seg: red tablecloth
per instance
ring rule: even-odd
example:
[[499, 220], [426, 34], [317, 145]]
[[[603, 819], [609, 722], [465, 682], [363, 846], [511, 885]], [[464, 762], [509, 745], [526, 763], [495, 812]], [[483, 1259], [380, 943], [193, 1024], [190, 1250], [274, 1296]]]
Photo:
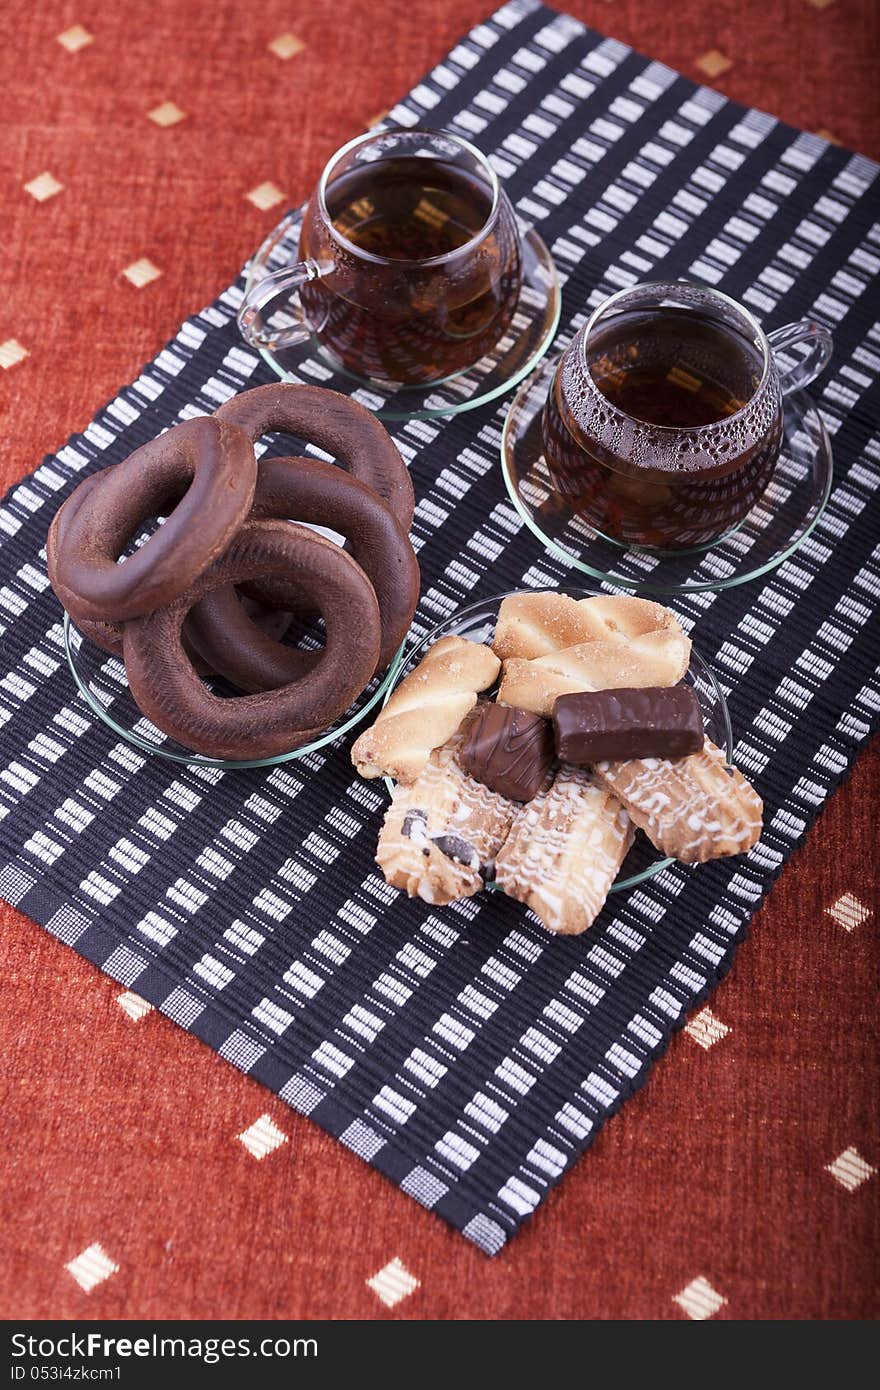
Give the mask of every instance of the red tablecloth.
[[[868, 752], [782, 875], [727, 980], [652, 1076], [511, 1246], [491, 1262], [313, 1126], [152, 1010], [142, 1016], [135, 1000], [17, 912], [0, 905], [7, 1004], [0, 1017], [3, 1064], [0, 1313], [7, 1317], [355, 1317], [468, 1318], [867, 1317], [879, 1312], [874, 1264], [878, 1227], [875, 849], [880, 757]], [[148, 6], [11, 1], [0, 60], [6, 138], [0, 144], [0, 188], [7, 224], [0, 276], [0, 480], [10, 484], [76, 429], [169, 338], [179, 321], [222, 289], [285, 206], [305, 196], [329, 153], [394, 101], [488, 9], [490, 0], [265, 1], [258, 9], [216, 0], [156, 0]], [[740, 100], [880, 157], [875, 71], [880, 15], [872, 0], [725, 0], [660, 7], [652, 0], [570, 1], [578, 17]], [[238, 1138], [265, 1114], [284, 1138], [260, 1159]], [[412, 1279], [386, 1272], [373, 1288], [367, 1281], [396, 1259]], [[124, 272], [141, 261], [149, 278], [137, 288]]]

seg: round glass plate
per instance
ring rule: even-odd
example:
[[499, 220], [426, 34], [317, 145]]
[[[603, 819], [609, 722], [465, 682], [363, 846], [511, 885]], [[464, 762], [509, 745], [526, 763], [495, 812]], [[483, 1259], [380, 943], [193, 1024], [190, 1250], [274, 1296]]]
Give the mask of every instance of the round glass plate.
[[834, 475], [830, 442], [817, 408], [803, 393], [792, 393], [784, 401], [784, 436], [780, 455], [768, 487], [742, 523], [713, 544], [688, 550], [664, 552], [623, 545], [602, 535], [574, 512], [552, 485], [543, 451], [541, 416], [559, 359], [546, 363], [520, 388], [506, 417], [501, 444], [502, 471], [509, 495], [524, 521], [548, 550], [573, 567], [594, 578], [635, 590], [672, 593], [726, 588], [745, 583], [777, 567], [804, 542], [824, 512]]
[[[523, 283], [518, 305], [509, 329], [490, 352], [467, 371], [428, 386], [396, 387], [351, 373], [314, 336], [299, 346], [275, 351], [261, 349], [261, 355], [281, 379], [316, 382], [351, 396], [385, 420], [428, 418], [451, 415], [479, 407], [510, 390], [535, 368], [550, 346], [559, 321], [561, 302], [557, 273], [548, 249], [534, 230], [523, 231]], [[264, 242], [248, 266], [246, 292], [266, 274], [296, 261], [302, 213], [296, 210], [281, 221]], [[270, 325], [287, 326], [300, 315], [296, 298], [267, 318]]]
[[238, 760], [214, 758], [193, 752], [166, 735], [142, 714], [131, 694], [122, 660], [105, 652], [83, 636], [65, 612], [63, 628], [66, 655], [77, 688], [95, 714], [126, 742], [143, 752], [188, 765], [220, 768], [225, 770], [271, 766], [296, 760], [343, 736], [367, 716], [384, 694], [400, 662], [403, 649], [399, 651], [384, 674], [371, 682], [345, 714], [318, 738], [289, 752], [266, 758]]
[[[386, 705], [396, 687], [422, 659], [429, 647], [442, 637], [455, 635], [480, 643], [490, 643], [493, 637], [499, 609], [504, 599], [519, 591], [508, 591], [461, 609], [450, 618], [435, 627], [414, 647], [398, 659], [382, 703]], [[726, 699], [711, 669], [692, 645], [690, 665], [683, 679], [695, 689], [700, 703], [706, 735], [722, 750], [729, 761], [733, 753], [733, 736]], [[622, 892], [646, 881], [674, 862], [671, 858], [663, 856], [639, 831], [610, 892]], [[576, 599], [594, 597], [598, 589], [559, 587], [556, 591]], [[393, 781], [385, 778], [389, 791], [393, 790]]]

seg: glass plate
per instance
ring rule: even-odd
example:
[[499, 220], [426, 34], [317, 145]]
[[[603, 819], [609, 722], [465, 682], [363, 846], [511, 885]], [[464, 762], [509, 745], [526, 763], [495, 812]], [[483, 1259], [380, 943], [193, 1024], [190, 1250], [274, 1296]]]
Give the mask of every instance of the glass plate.
[[[429, 647], [442, 637], [456, 635], [481, 643], [491, 642], [501, 602], [520, 590], [503, 593], [461, 609], [451, 617], [435, 627], [405, 655], [401, 656], [391, 674], [383, 704], [387, 703], [396, 687], [422, 658]], [[726, 699], [711, 669], [692, 645], [690, 665], [683, 679], [695, 688], [701, 707], [706, 735], [724, 752], [729, 762], [733, 753], [733, 736]], [[662, 855], [639, 831], [610, 892], [622, 892], [648, 880], [675, 861]], [[576, 599], [591, 597], [600, 592], [596, 589], [559, 587], [556, 591]], [[385, 778], [389, 791], [393, 790], [393, 781]], [[494, 882], [487, 887], [495, 888]]]
[[[512, 389], [534, 369], [549, 348], [559, 322], [561, 298], [555, 266], [545, 244], [534, 230], [523, 230], [523, 286], [513, 321], [494, 349], [469, 370], [438, 383], [416, 387], [394, 387], [349, 373], [314, 335], [302, 345], [275, 352], [261, 348], [261, 355], [282, 380], [310, 381], [350, 395], [385, 420], [444, 417], [476, 408]], [[269, 235], [248, 265], [246, 291], [267, 273], [279, 269], [297, 259], [301, 214], [299, 210], [286, 216]], [[269, 317], [269, 324], [287, 325], [299, 314], [296, 299]]]
[[713, 544], [688, 550], [664, 552], [623, 545], [602, 535], [574, 513], [552, 484], [543, 453], [540, 417], [559, 359], [544, 364], [519, 390], [506, 417], [501, 444], [502, 469], [507, 490], [520, 515], [546, 548], [568, 564], [596, 579], [623, 587], [655, 593], [681, 593], [726, 588], [747, 582], [777, 567], [807, 539], [826, 507], [833, 476], [831, 444], [816, 406], [802, 393], [793, 393], [784, 401], [784, 436], [780, 456], [767, 489], [742, 523]]
[[289, 752], [262, 759], [244, 760], [212, 758], [189, 750], [161, 731], [141, 713], [130, 692], [122, 659], [107, 653], [84, 637], [75, 626], [69, 615], [65, 612], [63, 628], [66, 655], [77, 688], [95, 714], [126, 742], [143, 752], [188, 765], [232, 769], [271, 766], [296, 760], [343, 736], [367, 716], [384, 694], [400, 662], [403, 647], [397, 654], [384, 675], [373, 680], [346, 713], [318, 738]]

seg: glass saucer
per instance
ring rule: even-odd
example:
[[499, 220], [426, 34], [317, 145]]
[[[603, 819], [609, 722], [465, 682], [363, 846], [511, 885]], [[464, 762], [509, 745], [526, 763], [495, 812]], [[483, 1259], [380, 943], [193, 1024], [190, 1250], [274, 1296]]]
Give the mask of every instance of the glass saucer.
[[[519, 590], [500, 594], [459, 610], [451, 617], [435, 627], [415, 646], [396, 663], [383, 702], [383, 708], [400, 682], [421, 660], [429, 647], [442, 637], [453, 635], [481, 643], [491, 643], [501, 602]], [[722, 750], [729, 762], [733, 754], [733, 735], [726, 699], [710, 667], [692, 645], [690, 665], [683, 679], [695, 689], [700, 703], [706, 735]], [[661, 854], [639, 831], [610, 892], [623, 892], [652, 878], [675, 861]], [[592, 597], [599, 593], [598, 589], [559, 587], [555, 591], [576, 599]], [[385, 778], [386, 785], [391, 792], [394, 785], [390, 778]]]
[[[510, 327], [493, 350], [467, 371], [428, 386], [396, 387], [351, 373], [313, 336], [302, 345], [275, 351], [260, 349], [261, 355], [281, 380], [318, 383], [354, 397], [383, 420], [400, 420], [447, 416], [477, 408], [510, 390], [532, 371], [547, 352], [559, 322], [561, 298], [557, 274], [551, 255], [539, 235], [532, 229], [522, 231], [523, 283], [518, 305]], [[247, 267], [246, 292], [268, 272], [278, 270], [297, 259], [302, 212], [298, 210], [287, 215], [268, 236]], [[270, 325], [287, 326], [299, 315], [296, 299], [267, 318]]]
[[573, 512], [564, 498], [553, 487], [542, 449], [541, 416], [559, 359], [544, 364], [520, 389], [512, 403], [502, 432], [501, 461], [506, 488], [521, 517], [546, 548], [566, 563], [594, 578], [635, 590], [672, 593], [726, 588], [745, 583], [775, 568], [793, 553], [810, 534], [826, 507], [833, 476], [832, 451], [827, 431], [815, 405], [801, 392], [792, 393], [784, 400], [784, 436], [781, 452], [769, 485], [743, 522], [712, 545], [679, 551], [657, 551], [624, 545], [601, 534]]
[[240, 768], [267, 767], [300, 759], [344, 735], [367, 716], [384, 694], [399, 665], [403, 650], [402, 646], [385, 673], [371, 682], [345, 714], [318, 738], [289, 752], [262, 759], [240, 760], [214, 758], [193, 752], [165, 734], [143, 715], [131, 695], [122, 660], [107, 653], [84, 637], [75, 626], [69, 615], [65, 612], [63, 627], [66, 656], [77, 688], [98, 718], [126, 742], [143, 752], [188, 765], [234, 770]]

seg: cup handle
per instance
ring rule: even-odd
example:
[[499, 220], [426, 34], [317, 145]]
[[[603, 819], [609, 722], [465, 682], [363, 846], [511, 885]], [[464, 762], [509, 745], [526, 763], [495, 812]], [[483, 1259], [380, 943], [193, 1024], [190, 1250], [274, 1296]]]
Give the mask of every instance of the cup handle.
[[784, 326], [767, 333], [767, 338], [774, 355], [798, 344], [807, 343], [807, 351], [796, 359], [792, 366], [786, 368], [776, 361], [782, 395], [786, 395], [809, 384], [816, 379], [829, 363], [833, 352], [833, 340], [830, 332], [824, 325], [812, 320], [804, 319]]
[[310, 339], [312, 329], [304, 320], [284, 328], [272, 329], [265, 324], [264, 312], [279, 296], [296, 291], [303, 285], [331, 272], [334, 268], [332, 264], [320, 264], [313, 260], [307, 260], [267, 275], [250, 289], [239, 308], [237, 322], [244, 339], [254, 348], [276, 350], [298, 345]]

